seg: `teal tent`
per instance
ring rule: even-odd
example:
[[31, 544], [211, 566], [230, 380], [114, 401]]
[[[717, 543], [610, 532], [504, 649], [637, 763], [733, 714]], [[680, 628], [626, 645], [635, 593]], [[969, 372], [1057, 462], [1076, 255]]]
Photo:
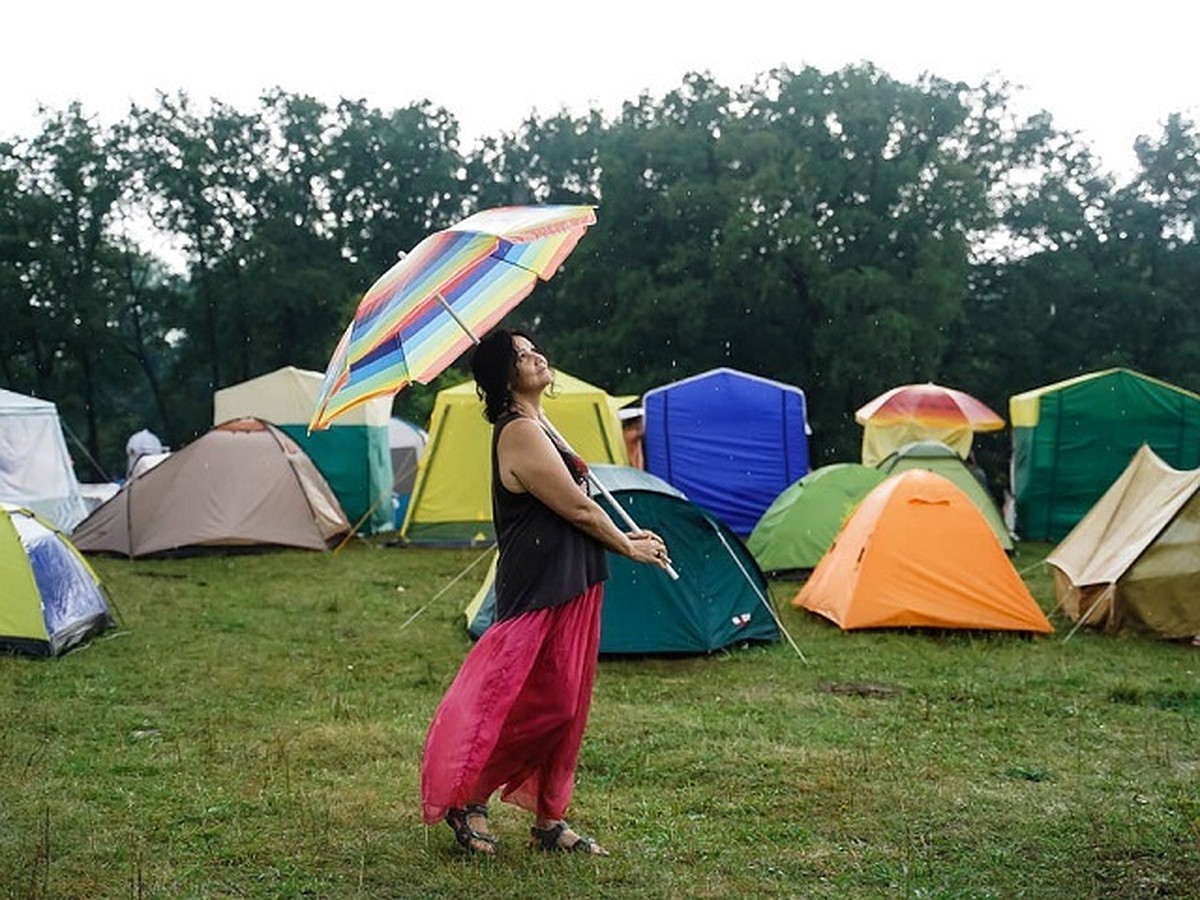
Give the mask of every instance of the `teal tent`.
[[1059, 541], [1066, 536], [1121, 474], [1144, 442], [1168, 465], [1181, 470], [1200, 468], [1200, 395], [1128, 369], [1116, 368], [1090, 373], [1015, 395], [1008, 401], [1013, 432], [1012, 487], [1016, 510], [1016, 530], [1022, 539]]
[[[760, 568], [732, 531], [656, 476], [628, 466], [592, 465], [592, 471], [637, 524], [661, 535], [669, 546], [679, 579], [673, 582], [664, 572], [610, 553], [609, 558], [611, 577], [606, 584], [599, 652], [606, 654], [675, 653], [705, 653], [742, 642], [779, 640], [780, 635], [769, 602], [768, 588]], [[477, 638], [494, 622], [493, 575], [491, 571], [465, 613], [469, 632]]]
[[955, 450], [940, 440], [914, 441], [898, 448], [882, 460], [877, 467], [882, 473], [893, 474], [916, 468], [936, 472], [952, 482], [967, 495], [983, 515], [1005, 551], [1010, 552], [1014, 547], [1012, 536], [1004, 521], [1002, 514], [990, 494]]
[[833, 463], [814, 470], [785, 489], [768, 507], [747, 540], [747, 547], [765, 573], [813, 569], [829, 548], [845, 520], [862, 499], [887, 476], [876, 468], [854, 463]]

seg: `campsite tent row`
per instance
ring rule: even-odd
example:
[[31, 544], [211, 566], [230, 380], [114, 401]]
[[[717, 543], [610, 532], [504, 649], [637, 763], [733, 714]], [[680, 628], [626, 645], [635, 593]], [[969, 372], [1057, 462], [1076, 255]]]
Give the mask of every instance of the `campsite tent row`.
[[[797, 388], [723, 367], [651, 390], [643, 399], [645, 469], [682, 492], [690, 500], [739, 535], [748, 535], [759, 517], [781, 490], [809, 470], [808, 431], [804, 393]], [[429, 425], [429, 443], [422, 457], [401, 535], [413, 544], [460, 545], [492, 541], [489, 455], [490, 429], [483, 417], [473, 381], [438, 392]], [[553, 392], [544, 399], [544, 409], [555, 426], [588, 463], [624, 465], [628, 464], [619, 411], [636, 398], [611, 396], [602, 389], [559, 370]]]
[[[1200, 395], [1125, 368], [1090, 373], [1011, 396], [1009, 406], [1012, 434], [1011, 482], [1016, 533], [1030, 540], [1060, 540], [1116, 478], [1143, 442], [1176, 469], [1200, 467]], [[648, 391], [643, 405], [646, 468], [678, 488], [745, 538], [773, 501], [809, 469], [805, 399], [801, 389], [729, 369], [716, 369]], [[389, 434], [401, 432], [391, 423], [390, 400], [377, 399], [339, 419], [331, 429], [309, 435], [306, 426], [323, 376], [290, 366], [215, 392], [214, 424], [246, 415], [264, 419], [285, 430], [310, 456], [332, 486], [349, 518], [367, 533], [389, 529], [396, 523], [390, 504], [393, 487], [409, 469], [397, 473]], [[0, 500], [32, 507], [61, 528], [72, 529], [90, 510], [73, 473], [55, 404], [0, 390]], [[480, 501], [463, 490], [446, 494], [433, 477], [429, 477], [429, 511], [405, 518], [406, 538], [469, 541], [490, 529], [477, 529]], [[605, 412], [596, 423], [613, 449], [584, 456], [599, 462], [627, 463]], [[445, 470], [462, 471], [463, 449], [451, 450]], [[472, 385], [459, 385], [456, 410], [465, 411]], [[608, 398], [618, 408], [633, 398]], [[407, 484], [400, 483], [397, 492], [403, 499]]]
[[[1011, 480], [1016, 534], [1028, 540], [1061, 540], [1114, 481], [1143, 442], [1172, 466], [1183, 470], [1200, 466], [1200, 395], [1123, 367], [1093, 372], [1014, 395], [1009, 403], [1012, 438]], [[646, 467], [742, 535], [748, 537], [774, 501], [809, 471], [805, 401], [801, 389], [727, 369], [717, 369], [648, 391], [644, 399]], [[916, 464], [945, 474], [974, 496], [1006, 548], [1011, 549], [1013, 536], [993, 502], [978, 496], [964, 469], [956, 469], [951, 461], [909, 463], [912, 446], [931, 440], [950, 445], [963, 458], [970, 447], [969, 433], [892, 430], [875, 433], [869, 446], [880, 452], [880, 466]]]
[[[863, 498], [844, 501], [851, 511], [792, 604], [826, 617], [844, 629], [896, 627], [968, 628], [1044, 632], [1051, 629], [975, 503], [950, 480], [920, 467], [892, 475], [868, 488]], [[1078, 625], [1094, 625], [1111, 632], [1130, 630], [1176, 639], [1200, 635], [1200, 469], [1174, 470], [1144, 444], [1111, 486], [1046, 560], [1053, 570], [1057, 606]], [[839, 471], [855, 471], [852, 466], [812, 481], [816, 487]]]

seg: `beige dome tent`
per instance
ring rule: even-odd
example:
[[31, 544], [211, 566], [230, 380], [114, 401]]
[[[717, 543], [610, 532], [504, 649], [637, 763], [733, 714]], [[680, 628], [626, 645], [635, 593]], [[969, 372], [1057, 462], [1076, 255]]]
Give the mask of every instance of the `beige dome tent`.
[[1200, 469], [1178, 470], [1166, 464], [1148, 445], [1143, 444], [1117, 479], [1046, 559], [1053, 569], [1058, 605], [1074, 620], [1112, 632], [1128, 629], [1149, 632], [1167, 638], [1184, 638], [1200, 633]]
[[393, 473], [388, 437], [388, 423], [393, 402], [391, 397], [376, 397], [343, 414], [327, 429], [310, 433], [308, 427], [324, 378], [323, 373], [286, 366], [271, 372], [218, 390], [213, 394], [214, 426], [235, 418], [254, 417], [272, 423], [295, 441], [326, 479], [346, 514], [360, 532], [375, 533], [392, 529], [394, 524], [392, 509]]
[[205, 548], [275, 546], [322, 550], [350, 531], [350, 524], [328, 484], [298, 445], [280, 429], [255, 417], [227, 421], [127, 482], [115, 496], [94, 511], [72, 534], [73, 544], [83, 552], [110, 552], [132, 557], [197, 552]]

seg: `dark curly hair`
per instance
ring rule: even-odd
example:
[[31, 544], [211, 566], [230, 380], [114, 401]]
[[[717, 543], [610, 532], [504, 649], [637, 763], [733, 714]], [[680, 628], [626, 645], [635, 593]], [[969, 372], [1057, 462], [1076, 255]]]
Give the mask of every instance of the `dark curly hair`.
[[494, 423], [512, 403], [511, 381], [516, 371], [517, 355], [513, 347], [513, 339], [518, 336], [533, 341], [525, 332], [496, 328], [480, 340], [473, 353], [471, 360], [472, 373], [476, 382], [476, 392], [485, 405], [484, 414], [489, 423]]

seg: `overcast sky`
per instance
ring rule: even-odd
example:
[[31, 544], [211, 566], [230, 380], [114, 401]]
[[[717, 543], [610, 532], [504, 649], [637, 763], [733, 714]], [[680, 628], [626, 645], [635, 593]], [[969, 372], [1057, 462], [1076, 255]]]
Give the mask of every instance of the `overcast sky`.
[[5, 10], [0, 72], [0, 136], [30, 135], [37, 130], [39, 103], [57, 109], [76, 99], [105, 122], [123, 117], [131, 101], [154, 103], [155, 90], [184, 90], [197, 100], [215, 97], [241, 108], [253, 108], [261, 92], [275, 86], [332, 102], [341, 97], [361, 98], [386, 110], [427, 98], [457, 116], [469, 145], [478, 136], [514, 129], [533, 108], [543, 114], [598, 106], [610, 114], [645, 90], [656, 97], [677, 86], [687, 71], [706, 71], [731, 89], [778, 65], [831, 69], [867, 60], [906, 82], [925, 72], [975, 85], [992, 75], [1022, 86], [1022, 110], [1048, 109], [1060, 128], [1082, 132], [1109, 170], [1123, 175], [1133, 167], [1132, 143], [1141, 133], [1157, 137], [1169, 112], [1200, 118], [1200, 70], [1195, 49], [1200, 13], [1190, 3], [1153, 0], [1122, 4], [1016, 0], [1008, 2], [803, 2], [799, 0], [739, 0], [733, 3], [612, 0], [591, 3], [531, 0], [521, 2], [333, 0], [324, 3], [212, 0], [196, 3], [166, 3], [141, 0], [17, 0]]

